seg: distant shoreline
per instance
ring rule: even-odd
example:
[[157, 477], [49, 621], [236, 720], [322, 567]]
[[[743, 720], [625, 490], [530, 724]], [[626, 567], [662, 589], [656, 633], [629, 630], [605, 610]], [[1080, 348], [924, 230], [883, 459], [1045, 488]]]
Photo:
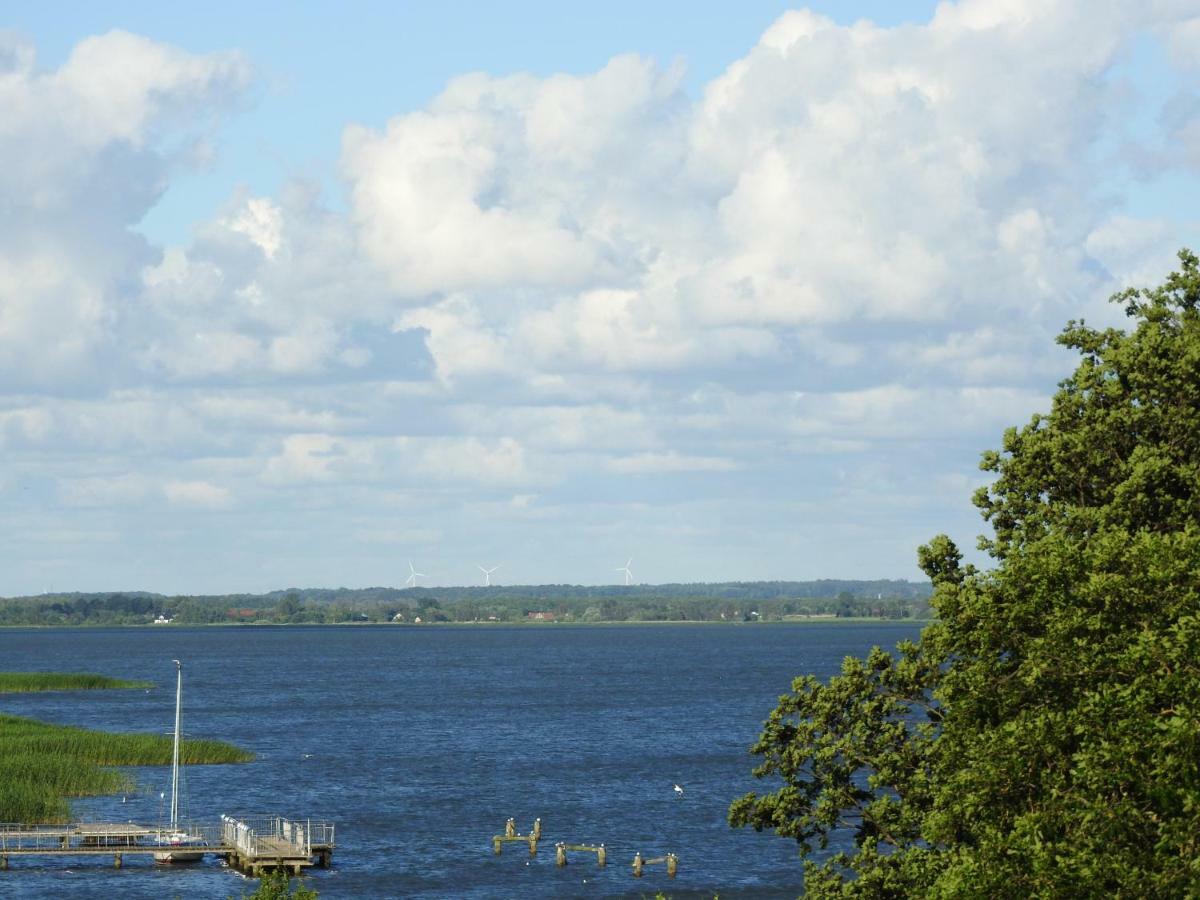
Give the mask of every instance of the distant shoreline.
[[313, 622], [288, 623], [272, 622], [152, 623], [8, 624], [0, 625], [0, 631], [37, 629], [42, 630], [66, 629], [79, 630], [129, 629], [164, 630], [198, 628], [360, 628], [367, 627], [411, 630], [434, 628], [495, 627], [548, 629], [563, 628], [686, 626], [720, 627], [817, 626], [836, 624], [863, 625], [924, 625], [933, 622], [932, 618], [815, 617], [804, 619], [775, 619], [760, 621], [719, 621], [673, 620], [638, 621], [618, 620], [589, 622], [571, 621], [489, 621], [467, 622], [455, 621], [414, 623], [410, 622]]

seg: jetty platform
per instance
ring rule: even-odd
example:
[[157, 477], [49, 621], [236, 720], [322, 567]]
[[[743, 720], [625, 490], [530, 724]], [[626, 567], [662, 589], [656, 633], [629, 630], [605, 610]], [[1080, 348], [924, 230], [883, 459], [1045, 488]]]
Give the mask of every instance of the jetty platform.
[[296, 874], [311, 866], [329, 868], [335, 846], [335, 827], [330, 823], [271, 816], [241, 818], [222, 816], [216, 825], [182, 824], [176, 831], [132, 823], [76, 823], [61, 825], [41, 825], [18, 823], [0, 824], [0, 870], [8, 870], [11, 859], [23, 857], [112, 856], [115, 868], [121, 868], [126, 856], [162, 854], [171, 850], [197, 852], [222, 858], [233, 868], [255, 877], [268, 871], [283, 870]]

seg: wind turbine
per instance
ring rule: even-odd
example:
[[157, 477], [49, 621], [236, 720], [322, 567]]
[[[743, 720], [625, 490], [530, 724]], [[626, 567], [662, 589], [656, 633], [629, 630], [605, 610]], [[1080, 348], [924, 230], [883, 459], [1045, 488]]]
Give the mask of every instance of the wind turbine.
[[490, 586], [490, 574], [502, 566], [500, 564], [489, 569], [477, 564], [477, 566], [485, 575], [485, 586]]
[[414, 588], [418, 586], [417, 579], [420, 577], [428, 577], [425, 573], [421, 573], [416, 571], [411, 561], [409, 559], [410, 575], [406, 580], [405, 584], [410, 587]]
[[633, 558], [629, 558], [625, 566], [617, 568], [616, 571], [620, 572], [624, 572], [625, 578], [624, 582], [625, 586], [630, 586], [632, 579], [632, 573], [630, 567]]

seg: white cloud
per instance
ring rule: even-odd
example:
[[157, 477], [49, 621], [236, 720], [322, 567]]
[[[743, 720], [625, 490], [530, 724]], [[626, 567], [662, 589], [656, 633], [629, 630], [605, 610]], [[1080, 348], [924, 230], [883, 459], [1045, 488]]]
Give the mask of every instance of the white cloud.
[[447, 438], [422, 442], [416, 458], [416, 464], [420, 472], [441, 479], [503, 485], [526, 483], [536, 479], [527, 466], [525, 449], [518, 441], [508, 437], [489, 443], [473, 438]]
[[229, 489], [204, 481], [170, 481], [163, 485], [163, 494], [172, 505], [205, 509], [222, 509], [231, 505], [232, 497]]
[[[88, 520], [80, 534], [108, 533], [120, 510], [149, 509], [187, 522], [211, 509], [234, 509], [260, 546], [324, 548], [331, 534], [371, 546], [496, 540], [529, 526], [529, 550], [553, 559], [564, 542], [623, 544], [638, 537], [695, 543], [663, 552], [705, 559], [718, 528], [679, 529], [680, 518], [746, 525], [745, 559], [848, 552], [829, 543], [887, 509], [895, 531], [871, 544], [872, 552], [940, 518], [975, 522], [962, 487], [978, 451], [1039, 407], [1070, 362], [1050, 340], [1066, 319], [1118, 320], [1104, 296], [1122, 285], [1156, 283], [1171, 264], [1181, 222], [1131, 213], [1129, 159], [1148, 180], [1194, 163], [1194, 8], [1013, 0], [945, 2], [927, 25], [841, 25], [809, 11], [786, 13], [694, 98], [684, 90], [681, 69], [626, 55], [587, 75], [463, 75], [420, 111], [400, 112], [380, 129], [351, 124], [343, 136], [344, 204], [299, 181], [270, 196], [237, 190], [185, 247], [154, 248], [134, 229], [252, 83], [252, 66], [238, 54], [196, 55], [120, 31], [83, 41], [57, 71], [42, 71], [29, 44], [0, 35], [0, 444], [6, 452], [6, 484], [25, 477], [51, 506], [27, 505], [27, 533], [54, 533], [61, 511]], [[1165, 63], [1185, 70], [1155, 96], [1171, 98], [1124, 126], [1136, 95], [1112, 71], [1140, 41], [1160, 41]], [[642, 506], [611, 501], [614, 483], [674, 472], [716, 472], [737, 497], [684, 495], [704, 478], [660, 478]], [[764, 507], [808, 522], [819, 507], [840, 520], [796, 537], [760, 539]]]
[[289, 435], [283, 439], [279, 451], [266, 461], [263, 476], [265, 482], [287, 484], [311, 482], [331, 481], [340, 473], [344, 476], [350, 473], [350, 469], [371, 463], [371, 447], [359, 441], [344, 440], [332, 435], [316, 433]]
[[251, 79], [250, 65], [237, 53], [197, 56], [118, 30], [79, 43], [59, 70], [45, 73], [36, 67], [33, 49], [10, 35], [0, 38], [0, 94], [0, 192], [5, 212], [0, 227], [0, 377], [31, 384], [86, 382], [104, 354], [117, 353], [130, 299], [126, 293], [130, 274], [151, 262], [155, 253], [131, 230], [164, 191], [169, 164], [181, 153], [180, 146], [202, 134], [206, 120], [234, 101]]
[[718, 457], [702, 456], [686, 456], [673, 451], [662, 453], [645, 453], [610, 459], [605, 464], [608, 470], [616, 473], [640, 475], [680, 472], [725, 472], [739, 468], [734, 461]]

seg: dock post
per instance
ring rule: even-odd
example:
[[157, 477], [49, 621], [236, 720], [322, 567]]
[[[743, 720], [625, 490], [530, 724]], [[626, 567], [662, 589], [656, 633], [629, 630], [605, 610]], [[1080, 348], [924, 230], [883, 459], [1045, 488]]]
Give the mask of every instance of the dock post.
[[500, 836], [493, 836], [493, 851], [495, 855], [499, 856], [502, 852], [502, 842]]
[[676, 876], [677, 866], [677, 859], [676, 855], [672, 853], [667, 853], [666, 862], [667, 873], [670, 878], [674, 878]]
[[539, 816], [535, 821], [531, 830], [531, 835], [535, 841], [540, 839], [542, 827], [541, 826], [541, 820]]
[[560, 867], [567, 865], [567, 858], [565, 846], [562, 842], [556, 844], [556, 865]]
[[116, 853], [114, 859], [114, 868], [121, 869], [123, 864], [122, 857], [122, 853]]
[[529, 837], [529, 849], [531, 857], [535, 857], [537, 852], [538, 838], [531, 834]]
[[600, 867], [606, 867], [606, 851], [605, 847], [602, 843], [597, 850], [597, 862]]
[[644, 862], [641, 854], [639, 850], [635, 855], [634, 860], [632, 865], [634, 877], [642, 877], [642, 871]]
[[505, 837], [512, 837], [516, 836], [516, 830], [515, 821], [511, 816], [507, 821], [505, 827]]
[[9, 862], [7, 853], [0, 856], [0, 871], [7, 871], [9, 867]]

